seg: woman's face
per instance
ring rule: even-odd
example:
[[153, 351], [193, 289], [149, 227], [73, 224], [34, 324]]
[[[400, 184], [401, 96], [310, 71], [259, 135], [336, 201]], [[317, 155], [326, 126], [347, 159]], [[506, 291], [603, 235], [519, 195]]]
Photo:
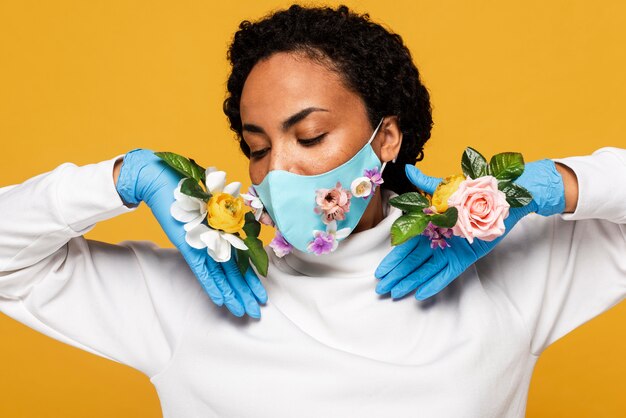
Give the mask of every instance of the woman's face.
[[[360, 96], [345, 87], [338, 74], [302, 55], [290, 53], [276, 53], [254, 66], [244, 84], [240, 104], [243, 138], [250, 150], [249, 174], [253, 184], [259, 184], [270, 170], [279, 169], [302, 175], [315, 175], [333, 169], [351, 158], [369, 139], [373, 131], [369, 123], [365, 106]], [[372, 145], [382, 162], [395, 158], [399, 148], [399, 141], [396, 137], [397, 147], [390, 143], [389, 135], [402, 135], [392, 126], [389, 131], [387, 119], [397, 128], [395, 117], [385, 119]]]

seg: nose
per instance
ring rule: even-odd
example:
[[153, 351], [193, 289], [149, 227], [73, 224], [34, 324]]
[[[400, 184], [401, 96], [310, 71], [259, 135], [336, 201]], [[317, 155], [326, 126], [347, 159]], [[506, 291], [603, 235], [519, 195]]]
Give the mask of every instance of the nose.
[[294, 156], [295, 154], [285, 146], [281, 144], [273, 146], [268, 157], [269, 157], [268, 171], [277, 170], [292, 171], [296, 163]]
[[250, 176], [253, 183], [258, 184], [264, 180], [269, 172], [276, 170], [290, 171], [291, 167], [289, 153], [285, 150], [272, 146], [271, 149], [262, 161], [262, 164], [257, 164], [252, 172], [250, 172]]

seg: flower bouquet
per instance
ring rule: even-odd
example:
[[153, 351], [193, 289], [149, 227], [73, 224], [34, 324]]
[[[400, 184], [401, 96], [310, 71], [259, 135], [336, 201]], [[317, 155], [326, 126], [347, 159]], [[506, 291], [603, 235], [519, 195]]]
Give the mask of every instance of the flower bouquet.
[[199, 249], [206, 248], [208, 253], [215, 261], [224, 262], [231, 259], [231, 246], [236, 248], [237, 264], [242, 274], [248, 269], [250, 260], [263, 276], [267, 275], [268, 257], [259, 238], [260, 224], [252, 212], [245, 212], [244, 200], [240, 194], [241, 182], [226, 183], [226, 173], [213, 167], [203, 168], [192, 159], [170, 152], [156, 152], [154, 153], [171, 167], [185, 176], [179, 182], [174, 192], [175, 200], [170, 209], [171, 215], [179, 221], [184, 223], [185, 239], [190, 246]]
[[531, 192], [519, 185], [512, 182], [524, 172], [524, 161], [522, 155], [516, 152], [506, 152], [494, 155], [488, 163], [483, 155], [471, 147], [467, 147], [462, 156], [461, 164], [462, 174], [457, 174], [446, 177], [439, 183], [432, 196], [421, 192], [407, 192], [390, 199], [389, 204], [402, 210], [404, 214], [394, 221], [391, 228], [391, 245], [398, 245], [420, 234], [426, 235], [431, 241], [431, 248], [439, 247], [443, 249], [451, 246], [445, 239], [454, 235], [466, 238], [471, 244], [475, 238], [490, 242], [505, 233], [504, 220], [508, 216], [510, 207], [523, 207], [532, 201]]

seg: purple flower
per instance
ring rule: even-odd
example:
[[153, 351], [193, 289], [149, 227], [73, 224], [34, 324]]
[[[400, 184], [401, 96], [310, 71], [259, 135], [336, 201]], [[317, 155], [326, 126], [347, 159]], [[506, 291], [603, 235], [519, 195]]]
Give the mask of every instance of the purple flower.
[[382, 178], [382, 174], [379, 172], [378, 167], [374, 167], [373, 169], [365, 169], [364, 172], [364, 176], [369, 178], [372, 184], [372, 193], [375, 191], [376, 187], [384, 182]]
[[276, 229], [275, 235], [269, 245], [273, 250], [277, 257], [283, 257], [291, 252], [293, 248], [292, 245], [288, 242], [286, 240], [280, 232]]
[[427, 236], [431, 240], [430, 247], [435, 248], [438, 246], [443, 249], [443, 248], [450, 247], [450, 244], [443, 238], [450, 238], [452, 235], [452, 229], [448, 228], [438, 227], [430, 222], [422, 233], [422, 234]]
[[307, 249], [312, 252], [318, 255], [329, 253], [333, 250], [335, 239], [334, 234], [328, 232], [316, 230], [314, 233], [314, 239], [308, 244]]
[[[453, 234], [452, 228], [448, 228], [440, 227], [435, 225], [430, 221], [427, 226], [422, 233], [422, 234], [426, 236], [431, 240], [430, 247], [435, 248], [438, 246], [443, 249], [451, 245], [443, 238], [451, 238]], [[432, 214], [437, 213], [433, 206], [422, 209], [425, 214]]]

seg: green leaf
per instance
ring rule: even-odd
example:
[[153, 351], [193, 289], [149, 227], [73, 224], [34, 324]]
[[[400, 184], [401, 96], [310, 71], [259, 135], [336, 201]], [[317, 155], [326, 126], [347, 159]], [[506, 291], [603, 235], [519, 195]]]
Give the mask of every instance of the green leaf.
[[499, 180], [508, 181], [513, 181], [523, 173], [524, 169], [524, 161], [521, 153], [513, 152], [504, 152], [492, 156], [489, 165], [492, 175]]
[[429, 220], [429, 215], [417, 212], [413, 212], [401, 216], [395, 220], [391, 227], [391, 245], [398, 245], [417, 235], [421, 234], [428, 224]]
[[422, 209], [429, 206], [428, 199], [424, 196], [417, 192], [407, 192], [394, 197], [389, 200], [389, 203], [393, 206], [407, 212], [422, 212]]
[[245, 223], [243, 227], [244, 233], [245, 231], [246, 236], [258, 237], [259, 233], [260, 233], [261, 227], [260, 223], [256, 220], [253, 213], [250, 211], [245, 213], [244, 218], [245, 216]]
[[470, 147], [467, 147], [464, 152], [462, 156], [461, 165], [464, 176], [468, 176], [473, 179], [490, 174], [489, 173], [489, 168], [486, 161], [485, 157], [476, 150]]
[[198, 165], [187, 158], [178, 154], [170, 152], [155, 152], [154, 154], [163, 160], [170, 166], [186, 177], [194, 178], [197, 182], [203, 181], [204, 175], [204, 170]]
[[458, 216], [458, 211], [456, 207], [449, 207], [444, 213], [438, 214], [430, 215], [429, 220], [435, 225], [440, 227], [451, 228], [456, 224]]
[[195, 162], [195, 160], [191, 158], [189, 158], [190, 163], [194, 166], [194, 170], [199, 173], [200, 180], [203, 182], [205, 181], [205, 171], [206, 169]]
[[205, 192], [195, 179], [191, 178], [186, 178], [183, 182], [180, 189], [181, 193], [194, 197], [199, 198], [206, 202], [210, 199], [211, 195]]
[[246, 272], [249, 266], [249, 256], [248, 251], [236, 248], [236, 252], [237, 264], [242, 276], [245, 275]]
[[498, 189], [506, 194], [506, 199], [511, 207], [520, 207], [525, 206], [533, 200], [532, 195], [528, 190], [521, 186], [517, 184], [507, 181], [502, 181], [498, 183]]
[[267, 254], [264, 249], [262, 241], [258, 238], [253, 236], [248, 236], [244, 239], [244, 243], [248, 246], [248, 252], [250, 259], [257, 269], [263, 276], [267, 276], [268, 264], [268, 258]]

